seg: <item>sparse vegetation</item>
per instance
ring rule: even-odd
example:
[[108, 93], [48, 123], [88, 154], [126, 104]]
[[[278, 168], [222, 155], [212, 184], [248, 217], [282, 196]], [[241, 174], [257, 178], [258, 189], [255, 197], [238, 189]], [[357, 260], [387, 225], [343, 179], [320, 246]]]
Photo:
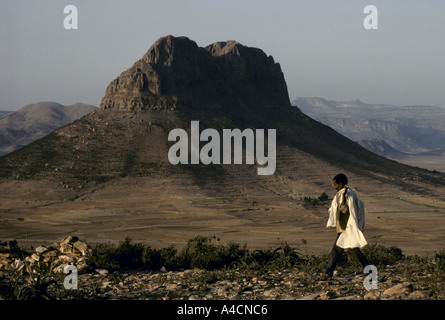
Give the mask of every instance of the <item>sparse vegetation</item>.
[[32, 279], [31, 283], [23, 286], [18, 290], [17, 296], [17, 300], [51, 300], [56, 299], [48, 293], [48, 287], [53, 284], [57, 284], [56, 280], [50, 277], [38, 275], [36, 280]]
[[[279, 240], [276, 248], [250, 249], [246, 246], [231, 242], [224, 244], [217, 237], [196, 236], [188, 241], [181, 251], [172, 246], [156, 249], [141, 243], [134, 242], [128, 237], [115, 246], [108, 244], [99, 244], [87, 255], [89, 271], [93, 273], [95, 269], [107, 269], [107, 276], [90, 278], [98, 279], [90, 289], [83, 284], [81, 291], [68, 291], [61, 288], [64, 274], [53, 274], [51, 270], [41, 270], [31, 276], [29, 272], [22, 274], [11, 270], [8, 275], [0, 273], [0, 296], [4, 299], [21, 300], [64, 299], [79, 299], [92, 298], [103, 291], [107, 284], [113, 282], [119, 287], [125, 283], [128, 276], [132, 274], [144, 274], [157, 275], [173, 287], [179, 285], [168, 280], [177, 271], [182, 275], [182, 288], [204, 288], [220, 282], [229, 281], [240, 284], [251, 279], [262, 279], [262, 286], [267, 286], [267, 278], [277, 283], [290, 277], [298, 280], [300, 286], [291, 288], [306, 288], [306, 295], [317, 289], [319, 278], [328, 260], [328, 253], [313, 255], [307, 253], [307, 240], [301, 239], [302, 244], [301, 249], [289, 246], [287, 242]], [[441, 250], [427, 256], [405, 255], [400, 248], [394, 246], [388, 247], [376, 244], [371, 244], [362, 249], [371, 263], [377, 267], [379, 274], [379, 282], [391, 284], [407, 281], [413, 284], [418, 291], [425, 292], [426, 299], [443, 299], [445, 295], [445, 251]], [[347, 254], [344, 254], [337, 267], [338, 279], [344, 276], [362, 273], [360, 264]], [[168, 292], [167, 298], [180, 298], [180, 293]]]
[[172, 246], [161, 249], [155, 249], [140, 243], [133, 243], [129, 237], [121, 242], [118, 247], [114, 248], [109, 245], [98, 245], [92, 252], [88, 258], [89, 263], [94, 267], [114, 269], [123, 268], [153, 270], [158, 270], [164, 266], [167, 270], [175, 270], [195, 268], [199, 269], [212, 270], [224, 268], [239, 268], [254, 271], [260, 271], [283, 268], [289, 268], [308, 260], [298, 249], [291, 248], [287, 243], [283, 242], [276, 248], [250, 250], [245, 246], [231, 242], [225, 245], [221, 244], [219, 239], [197, 236], [188, 241], [180, 253]]
[[[321, 272], [328, 258], [326, 254], [316, 256], [307, 254], [307, 241], [303, 239], [304, 252], [298, 248], [292, 248], [282, 240], [277, 248], [256, 249], [252, 250], [247, 248], [246, 244], [242, 246], [236, 243], [230, 242], [225, 245], [220, 243], [220, 239], [201, 236], [196, 236], [188, 241], [185, 247], [180, 252], [173, 246], [156, 250], [140, 243], [133, 243], [131, 239], [127, 238], [116, 247], [100, 244], [94, 249], [88, 258], [90, 265], [96, 268], [119, 269], [119, 268], [132, 269], [158, 270], [163, 267], [169, 270], [175, 270], [195, 268], [207, 270], [226, 269], [236, 268], [259, 273], [271, 270], [289, 269], [294, 267], [315, 272]], [[401, 249], [396, 247], [385, 247], [381, 245], [371, 244], [363, 249], [370, 262], [380, 268], [389, 265], [393, 265], [405, 258]], [[339, 263], [339, 268], [345, 271], [353, 272], [359, 269], [359, 263], [345, 253]], [[435, 260], [442, 268], [445, 263], [445, 253], [437, 253]]]
[[324, 205], [329, 199], [329, 197], [324, 191], [318, 198], [314, 199], [310, 197], [304, 197], [303, 200], [305, 205], [313, 205], [311, 206]]

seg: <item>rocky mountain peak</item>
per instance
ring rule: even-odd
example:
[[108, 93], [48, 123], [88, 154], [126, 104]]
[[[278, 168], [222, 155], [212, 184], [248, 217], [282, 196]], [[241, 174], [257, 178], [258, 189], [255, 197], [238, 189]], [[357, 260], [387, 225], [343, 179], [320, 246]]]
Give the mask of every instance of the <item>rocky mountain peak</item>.
[[274, 61], [273, 57], [267, 55], [260, 49], [247, 47], [235, 41], [219, 42], [214, 43], [204, 48], [200, 47], [193, 41], [185, 37], [166, 36], [157, 40], [140, 60], [110, 83], [101, 104], [101, 109], [148, 110], [200, 109], [234, 109], [246, 108], [255, 110], [264, 109], [290, 107], [290, 103], [287, 88], [280, 65]]

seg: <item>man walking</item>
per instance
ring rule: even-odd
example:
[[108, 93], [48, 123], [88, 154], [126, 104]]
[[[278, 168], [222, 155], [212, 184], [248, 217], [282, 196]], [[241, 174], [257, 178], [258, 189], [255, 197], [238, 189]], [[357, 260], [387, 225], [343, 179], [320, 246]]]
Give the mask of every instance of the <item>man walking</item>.
[[366, 267], [369, 263], [366, 257], [362, 252], [360, 248], [366, 245], [367, 242], [363, 234], [364, 224], [365, 224], [364, 205], [355, 192], [347, 186], [348, 182], [348, 178], [343, 174], [338, 174], [333, 179], [333, 185], [337, 192], [332, 202], [329, 212], [329, 218], [326, 227], [334, 227], [337, 231], [337, 236], [330, 254], [329, 261], [324, 274], [325, 278], [332, 278], [334, 270], [345, 249], [348, 249], [348, 252], [356, 257], [363, 267]]

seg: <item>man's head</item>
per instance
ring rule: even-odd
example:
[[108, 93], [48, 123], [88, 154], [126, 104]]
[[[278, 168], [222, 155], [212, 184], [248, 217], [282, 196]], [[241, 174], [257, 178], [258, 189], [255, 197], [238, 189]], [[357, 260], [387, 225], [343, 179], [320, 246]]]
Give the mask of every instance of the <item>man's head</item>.
[[348, 178], [343, 174], [338, 174], [333, 178], [333, 182], [334, 188], [338, 191], [345, 187], [348, 183]]

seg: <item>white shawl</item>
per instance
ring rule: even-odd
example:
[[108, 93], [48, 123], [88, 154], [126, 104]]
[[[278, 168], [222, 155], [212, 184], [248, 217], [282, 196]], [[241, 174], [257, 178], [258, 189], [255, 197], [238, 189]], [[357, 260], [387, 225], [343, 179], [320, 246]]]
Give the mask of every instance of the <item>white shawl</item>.
[[[365, 246], [367, 242], [363, 234], [363, 231], [365, 223], [365, 213], [364, 204], [358, 197], [354, 190], [348, 188], [346, 195], [350, 214], [345, 231], [342, 232], [337, 241], [336, 245], [344, 249], [361, 247]], [[337, 219], [337, 213], [345, 190], [341, 189], [335, 196], [329, 210], [329, 218], [326, 227], [336, 227]]]

